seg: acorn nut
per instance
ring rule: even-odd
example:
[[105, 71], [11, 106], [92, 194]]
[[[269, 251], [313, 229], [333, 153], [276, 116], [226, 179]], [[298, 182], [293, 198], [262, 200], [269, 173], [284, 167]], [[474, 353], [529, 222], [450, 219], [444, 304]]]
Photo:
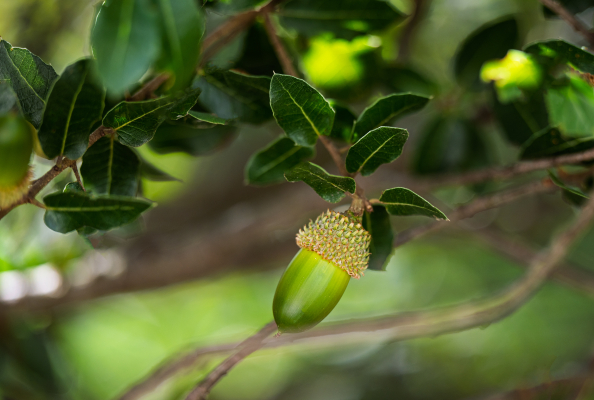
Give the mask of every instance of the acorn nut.
[[31, 171], [29, 163], [33, 148], [33, 144], [32, 127], [22, 117], [12, 114], [8, 114], [0, 117], [0, 209], [7, 207], [22, 197], [28, 190], [31, 177]]
[[334, 308], [342, 296], [351, 277], [359, 279], [367, 267], [369, 256], [368, 250], [371, 236], [354, 217], [332, 211], [328, 211], [300, 230], [296, 237], [297, 244], [301, 248], [290, 263], [280, 280], [276, 290], [273, 302], [273, 313], [280, 333], [294, 333], [306, 331], [321, 322]]

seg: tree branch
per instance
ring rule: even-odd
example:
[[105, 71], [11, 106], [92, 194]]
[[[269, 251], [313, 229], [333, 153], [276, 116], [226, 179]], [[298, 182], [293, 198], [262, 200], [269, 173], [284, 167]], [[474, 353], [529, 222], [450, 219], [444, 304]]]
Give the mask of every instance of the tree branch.
[[[534, 294], [568, 252], [569, 248], [584, 232], [590, 225], [594, 216], [594, 198], [590, 198], [574, 224], [555, 239], [548, 250], [532, 260], [525, 276], [512, 284], [499, 293], [483, 299], [469, 301], [456, 305], [422, 311], [392, 314], [382, 317], [368, 318], [328, 324], [300, 334], [288, 334], [264, 340], [263, 348], [270, 348], [294, 344], [322, 344], [329, 345], [348, 342], [366, 342], [377, 337], [392, 341], [431, 336], [465, 330], [495, 322], [514, 312]], [[190, 366], [205, 354], [213, 354], [212, 348], [195, 351], [173, 361], [150, 376], [145, 387], [143, 382], [130, 390], [138, 392], [138, 388], [154, 388], [171, 376], [163, 373], [163, 371], [175, 372]], [[131, 400], [137, 398], [126, 395], [120, 399]], [[225, 346], [223, 352], [231, 347]]]
[[283, 69], [284, 73], [298, 78], [298, 73], [286, 49], [282, 43], [280, 38], [271, 20], [269, 12], [264, 12], [263, 15], [264, 21], [264, 25], [267, 35], [272, 46], [276, 54]]
[[257, 333], [247, 339], [238, 346], [239, 350], [220, 364], [203, 379], [187, 396], [185, 400], [202, 400], [206, 399], [212, 388], [223, 377], [236, 365], [248, 356], [262, 347], [263, 341], [277, 329], [277, 324], [273, 321], [266, 325]]
[[587, 40], [590, 45], [594, 47], [594, 33], [589, 30], [586, 25], [585, 25], [565, 8], [561, 4], [554, 0], [539, 0], [542, 4], [554, 12], [558, 15], [570, 25], [571, 25], [574, 30], [579, 33]]
[[403, 62], [408, 58], [410, 51], [411, 43], [413, 39], [415, 31], [419, 24], [422, 19], [424, 11], [427, 7], [425, 3], [427, 0], [414, 0], [414, 9], [410, 18], [403, 30], [399, 42], [398, 57], [398, 61]]

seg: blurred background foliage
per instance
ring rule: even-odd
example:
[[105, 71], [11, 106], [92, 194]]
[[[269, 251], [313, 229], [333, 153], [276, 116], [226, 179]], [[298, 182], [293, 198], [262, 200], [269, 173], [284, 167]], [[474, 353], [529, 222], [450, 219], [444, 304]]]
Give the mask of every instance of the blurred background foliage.
[[[580, 372], [594, 355], [594, 299], [551, 282], [517, 312], [492, 325], [453, 334], [394, 343], [375, 334], [355, 343], [327, 342], [312, 346], [297, 345], [260, 351], [235, 368], [212, 392], [211, 399], [451, 399], [474, 398], [549, 382]], [[207, 278], [149, 292], [117, 295], [43, 313], [25, 313], [0, 320], [0, 394], [5, 399], [114, 399], [164, 361], [183, 350], [241, 340], [271, 319], [271, 303], [275, 285], [289, 259], [288, 255], [271, 264], [248, 269], [236, 264], [233, 272], [214, 272]], [[519, 155], [518, 123], [507, 127], [482, 112], [497, 96], [484, 84], [461, 81], [455, 77], [454, 55], [471, 32], [487, 23], [515, 18], [518, 35], [504, 44], [502, 58], [510, 47], [521, 48], [532, 41], [559, 37], [582, 46], [583, 40], [558, 18], [546, 19], [538, 0], [424, 0], [424, 13], [404, 54], [401, 47], [407, 24], [395, 25], [375, 34], [343, 38], [324, 33], [308, 37], [289, 31], [283, 32], [309, 83], [358, 112], [376, 98], [397, 91], [411, 91], [435, 97], [425, 110], [398, 123], [412, 133], [402, 158], [392, 167], [396, 175], [408, 170], [420, 175], [510, 163]], [[477, 239], [475, 230], [495, 228], [540, 247], [577, 211], [558, 194], [530, 197], [477, 216], [456, 229], [407, 244], [394, 252], [386, 272], [370, 271], [363, 279], [352, 282], [329, 320], [340, 320], [434, 307], [493, 293], [520, 276], [522, 270]], [[143, 158], [180, 181], [142, 181], [143, 195], [158, 202], [161, 208], [130, 226], [87, 240], [76, 234], [61, 235], [44, 228], [40, 210], [25, 205], [10, 213], [0, 224], [0, 270], [23, 272], [1, 276], [0, 297], [9, 302], [31, 293], [37, 281], [41, 294], [59, 295], [59, 276], [73, 274], [93, 248], [100, 248], [108, 266], [94, 275], [118, 274], [108, 253], [147, 231], [184, 229], [197, 222], [191, 211], [184, 222], [183, 215], [198, 201], [205, 201], [213, 181], [241, 182], [243, 165], [251, 153], [271, 139], [278, 128], [269, 124], [242, 127], [237, 139], [216, 154], [195, 158], [183, 152], [160, 154], [147, 145], [139, 149]], [[61, 72], [66, 65], [89, 53], [89, 34], [98, 2], [85, 0], [1, 0], [0, 5], [0, 35], [17, 47], [26, 47]], [[281, 69], [259, 22], [219, 52], [212, 64], [267, 76]], [[168, 381], [145, 399], [178, 399], [222, 357], [209, 357], [189, 371]], [[450, 208], [504, 183], [435, 190], [433, 197]], [[254, 2], [224, 1], [206, 6], [211, 25]], [[573, 250], [571, 261], [594, 272], [593, 232]], [[258, 218], [257, 211], [242, 206], [241, 191], [229, 218]], [[396, 233], [421, 222], [419, 218], [394, 220]], [[53, 164], [37, 156], [33, 164], [38, 177]], [[410, 0], [394, 0], [393, 5], [406, 14], [415, 7]], [[594, 8], [579, 7], [581, 20], [593, 22]], [[74, 178], [63, 175], [51, 184], [58, 189]], [[302, 224], [322, 209], [312, 209], [308, 215], [294, 215]], [[274, 188], [265, 188], [254, 196], [273, 196]], [[546, 390], [542, 396], [524, 398], [557, 398]], [[277, 232], [270, 232], [271, 247]], [[507, 40], [497, 35], [495, 42]]]

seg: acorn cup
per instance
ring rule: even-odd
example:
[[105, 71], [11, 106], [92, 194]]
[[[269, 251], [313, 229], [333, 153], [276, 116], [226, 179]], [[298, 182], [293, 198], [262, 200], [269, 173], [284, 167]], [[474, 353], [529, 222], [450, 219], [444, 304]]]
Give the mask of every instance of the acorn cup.
[[23, 195], [27, 193], [32, 174], [29, 163], [33, 148], [32, 128], [23, 118], [12, 114], [8, 114], [0, 117], [0, 209], [5, 208], [9, 206], [20, 199]]
[[278, 283], [273, 302], [273, 314], [280, 333], [298, 333], [312, 328], [322, 321], [334, 308], [342, 296], [351, 277], [359, 279], [367, 267], [369, 256], [368, 250], [371, 236], [362, 226], [356, 217], [331, 211], [319, 215], [315, 222], [310, 221], [309, 225], [300, 230], [296, 237], [296, 242], [301, 249], [292, 260]]

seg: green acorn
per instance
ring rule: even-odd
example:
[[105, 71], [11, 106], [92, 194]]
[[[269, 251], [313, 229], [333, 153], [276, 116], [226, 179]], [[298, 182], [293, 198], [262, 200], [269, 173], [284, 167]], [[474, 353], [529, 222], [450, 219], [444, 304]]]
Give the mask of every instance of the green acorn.
[[30, 158], [33, 148], [33, 139], [30, 124], [20, 117], [12, 114], [8, 114], [0, 117], [0, 209], [4, 208], [12, 204], [23, 196], [27, 192], [31, 178], [31, 171], [29, 165]]
[[319, 215], [315, 222], [310, 221], [309, 225], [300, 230], [296, 237], [297, 244], [301, 248], [289, 265], [280, 280], [276, 290], [273, 302], [273, 313], [280, 333], [294, 333], [306, 331], [321, 322], [334, 308], [342, 296], [351, 277], [359, 279], [367, 267], [369, 256], [368, 250], [371, 236], [355, 218], [332, 211]]

